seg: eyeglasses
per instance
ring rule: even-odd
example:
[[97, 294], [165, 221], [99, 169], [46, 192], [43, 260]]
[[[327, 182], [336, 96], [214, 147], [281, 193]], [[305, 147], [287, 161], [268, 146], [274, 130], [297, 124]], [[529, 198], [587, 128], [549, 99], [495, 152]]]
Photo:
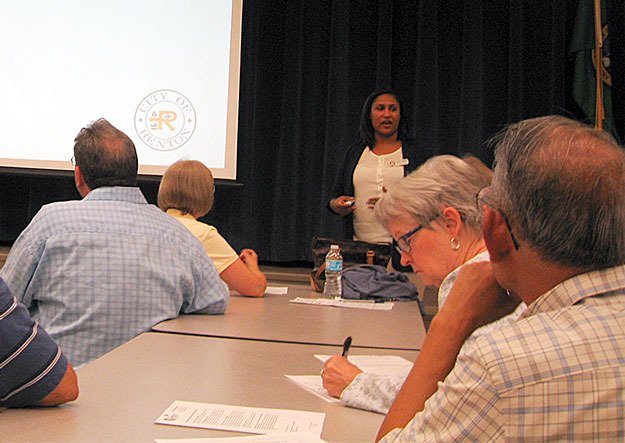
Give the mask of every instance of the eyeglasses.
[[396, 244], [395, 248], [399, 254], [406, 253], [408, 254], [411, 251], [410, 238], [423, 228], [424, 228], [424, 225], [419, 225], [405, 234], [400, 237], [400, 238], [396, 240]]
[[486, 205], [500, 213], [505, 222], [515, 249], [518, 250], [519, 248], [519, 244], [516, 239], [513, 232], [508, 218], [506, 214], [500, 209], [496, 207], [492, 201], [491, 190], [491, 186], [486, 186], [479, 191], [476, 196], [476, 204], [480, 210]]

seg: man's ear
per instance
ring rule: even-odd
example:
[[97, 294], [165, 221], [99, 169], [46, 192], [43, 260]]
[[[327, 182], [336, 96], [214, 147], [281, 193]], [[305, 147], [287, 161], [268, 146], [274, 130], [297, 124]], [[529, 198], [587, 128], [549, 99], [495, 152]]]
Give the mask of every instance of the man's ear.
[[491, 262], [499, 262], [508, 256], [515, 248], [508, 228], [505, 220], [500, 212], [485, 205], [483, 218], [482, 231], [486, 246], [489, 252]]
[[445, 207], [442, 212], [445, 224], [445, 228], [451, 237], [455, 237], [459, 235], [460, 230], [462, 226], [462, 216], [456, 208], [450, 207]]
[[74, 177], [75, 185], [80, 195], [84, 198], [91, 190], [86, 183], [83, 175], [81, 170], [79, 166], [75, 166]]

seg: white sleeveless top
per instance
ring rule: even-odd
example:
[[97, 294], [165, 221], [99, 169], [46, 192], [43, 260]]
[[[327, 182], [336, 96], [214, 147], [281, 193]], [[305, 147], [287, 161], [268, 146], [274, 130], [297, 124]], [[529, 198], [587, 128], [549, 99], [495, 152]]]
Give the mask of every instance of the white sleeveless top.
[[372, 197], [383, 195], [383, 188], [389, 189], [403, 178], [405, 161], [401, 147], [392, 153], [381, 155], [374, 154], [367, 146], [363, 152], [354, 171], [353, 177], [354, 193], [356, 208], [354, 212], [354, 240], [366, 241], [372, 243], [383, 243], [392, 241], [392, 235], [378, 223], [371, 208], [367, 207], [366, 201]]

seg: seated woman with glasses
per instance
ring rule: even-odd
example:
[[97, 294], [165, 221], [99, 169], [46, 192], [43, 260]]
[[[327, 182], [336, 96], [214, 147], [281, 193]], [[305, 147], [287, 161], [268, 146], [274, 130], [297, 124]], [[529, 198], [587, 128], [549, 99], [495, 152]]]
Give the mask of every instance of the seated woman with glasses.
[[[439, 286], [438, 301], [439, 307], [444, 303], [462, 266], [470, 262], [489, 261], [489, 256], [481, 233], [482, 204], [475, 199], [481, 189], [490, 185], [487, 176], [461, 159], [450, 155], [441, 155], [430, 159], [387, 192], [375, 206], [375, 216], [389, 231], [396, 241], [402, 264], [411, 266], [416, 274], [420, 274], [425, 284]], [[330, 395], [339, 398], [348, 406], [384, 413], [388, 411], [404, 381], [405, 376], [385, 376], [363, 372], [344, 357], [336, 355], [325, 362], [322, 373], [323, 385]], [[523, 304], [509, 316], [476, 330], [468, 341], [478, 334], [485, 334], [498, 323], [517, 316], [525, 309]]]
[[177, 161], [168, 168], [163, 176], [158, 193], [158, 207], [178, 220], [190, 230], [201, 242], [206, 252], [213, 262], [223, 281], [230, 287], [242, 295], [258, 297], [262, 297], [266, 289], [266, 277], [258, 267], [258, 257], [255, 251], [251, 249], [243, 249], [239, 255], [234, 250], [213, 226], [198, 221], [197, 219], [207, 214], [213, 205], [214, 197], [214, 180], [210, 169], [200, 162], [192, 160]]

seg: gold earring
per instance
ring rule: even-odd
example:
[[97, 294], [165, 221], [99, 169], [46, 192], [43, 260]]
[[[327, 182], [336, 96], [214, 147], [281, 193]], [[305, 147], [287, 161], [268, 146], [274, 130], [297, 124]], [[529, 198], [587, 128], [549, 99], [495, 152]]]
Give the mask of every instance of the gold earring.
[[460, 244], [459, 239], [455, 237], [451, 237], [450, 242], [450, 246], [452, 250], [457, 250], [460, 248]]

